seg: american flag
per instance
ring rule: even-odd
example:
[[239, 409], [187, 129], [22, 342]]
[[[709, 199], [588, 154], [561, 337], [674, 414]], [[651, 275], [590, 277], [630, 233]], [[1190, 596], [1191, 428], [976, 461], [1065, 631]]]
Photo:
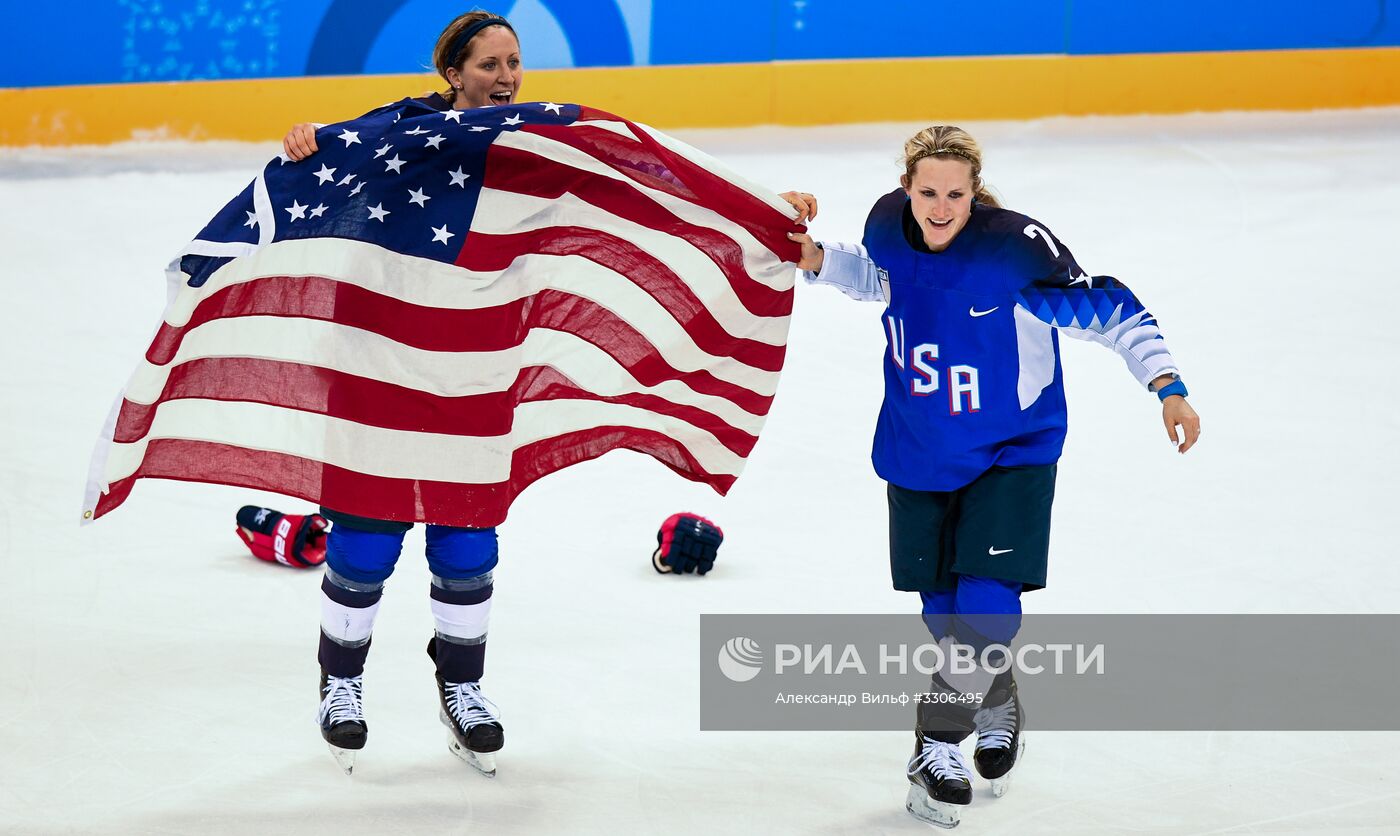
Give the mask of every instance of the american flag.
[[727, 492], [753, 448], [772, 401], [785, 352], [797, 247], [786, 239], [794, 214], [783, 200], [674, 138], [587, 107], [549, 102], [442, 112], [419, 100], [406, 100], [317, 131], [319, 152], [298, 163], [279, 156], [171, 264], [171, 296], [159, 330], [110, 417], [93, 463], [84, 517], [93, 520], [119, 506], [142, 477], [207, 482], [274, 491], [368, 517], [478, 527], [498, 525], [525, 486], [555, 470], [622, 448], [648, 453], [681, 475]]

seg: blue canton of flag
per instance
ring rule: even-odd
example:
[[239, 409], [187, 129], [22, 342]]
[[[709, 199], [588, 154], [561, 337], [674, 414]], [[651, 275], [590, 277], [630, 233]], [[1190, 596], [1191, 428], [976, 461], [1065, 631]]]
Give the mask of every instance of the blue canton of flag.
[[[417, 99], [406, 99], [380, 108], [358, 119], [317, 130], [318, 152], [298, 163], [281, 154], [196, 237], [199, 242], [261, 246], [291, 239], [336, 237], [365, 241], [403, 254], [452, 263], [467, 238], [479, 198], [489, 149], [500, 135], [531, 125], [570, 125], [579, 115], [579, 106], [544, 103], [439, 111]], [[190, 255], [183, 258], [181, 269], [190, 276], [189, 285], [197, 287], [228, 258]], [[229, 250], [228, 257], [246, 254], [246, 246]]]

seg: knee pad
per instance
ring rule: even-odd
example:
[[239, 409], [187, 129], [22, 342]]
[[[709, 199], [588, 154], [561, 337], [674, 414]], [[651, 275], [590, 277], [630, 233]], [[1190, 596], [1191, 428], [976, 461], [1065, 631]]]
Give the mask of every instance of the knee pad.
[[337, 576], [358, 584], [382, 584], [392, 573], [401, 552], [405, 531], [389, 532], [367, 531], [336, 523], [328, 536], [326, 564]]
[[991, 643], [1009, 645], [1019, 631], [1022, 618], [1020, 598], [1022, 587], [1021, 582], [966, 575], [959, 575], [956, 593], [956, 629], [960, 637], [972, 645]]
[[479, 529], [429, 525], [426, 534], [426, 554], [430, 570], [434, 576], [446, 579], [462, 579], [478, 577], [491, 571], [498, 564], [498, 543], [495, 528]]

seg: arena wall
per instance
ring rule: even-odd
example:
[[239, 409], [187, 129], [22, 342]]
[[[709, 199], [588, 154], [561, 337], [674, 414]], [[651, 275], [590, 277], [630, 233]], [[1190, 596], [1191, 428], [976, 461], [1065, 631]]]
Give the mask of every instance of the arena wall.
[[[871, 0], [862, 4], [807, 0], [506, 0], [486, 7], [509, 16], [520, 34], [527, 68], [521, 99], [584, 103], [665, 128], [1024, 118], [1064, 115], [1346, 108], [1400, 104], [1400, 20], [1387, 14], [1387, 0], [1334, 0], [1324, 6], [1293, 0], [1126, 2], [1119, 0], [1005, 0], [939, 5], [900, 0]], [[437, 31], [463, 4], [426, 0], [117, 0], [95, 4], [17, 3], [0, 45], [0, 145], [83, 144], [154, 138], [264, 140], [280, 136], [294, 121], [340, 121], [388, 101], [443, 86], [426, 68]]]

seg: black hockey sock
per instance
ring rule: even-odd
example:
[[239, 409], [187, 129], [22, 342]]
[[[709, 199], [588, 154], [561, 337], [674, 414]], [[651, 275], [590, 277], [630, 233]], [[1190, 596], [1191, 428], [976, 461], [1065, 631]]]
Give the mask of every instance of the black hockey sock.
[[438, 674], [445, 682], [476, 682], [482, 678], [484, 671], [484, 658], [486, 646], [485, 641], [475, 644], [459, 644], [452, 639], [437, 635], [434, 641], [432, 653]]
[[931, 739], [946, 743], [957, 744], [967, 738], [975, 728], [974, 717], [978, 706], [967, 697], [946, 683], [939, 674], [934, 674], [930, 686], [930, 691], [924, 695], [917, 708], [916, 732]]
[[328, 570], [322, 582], [322, 622], [318, 653], [318, 660], [322, 669], [333, 677], [353, 677], [362, 675], [371, 642], [372, 627], [383, 592], [382, 584], [362, 584], [349, 581]]

